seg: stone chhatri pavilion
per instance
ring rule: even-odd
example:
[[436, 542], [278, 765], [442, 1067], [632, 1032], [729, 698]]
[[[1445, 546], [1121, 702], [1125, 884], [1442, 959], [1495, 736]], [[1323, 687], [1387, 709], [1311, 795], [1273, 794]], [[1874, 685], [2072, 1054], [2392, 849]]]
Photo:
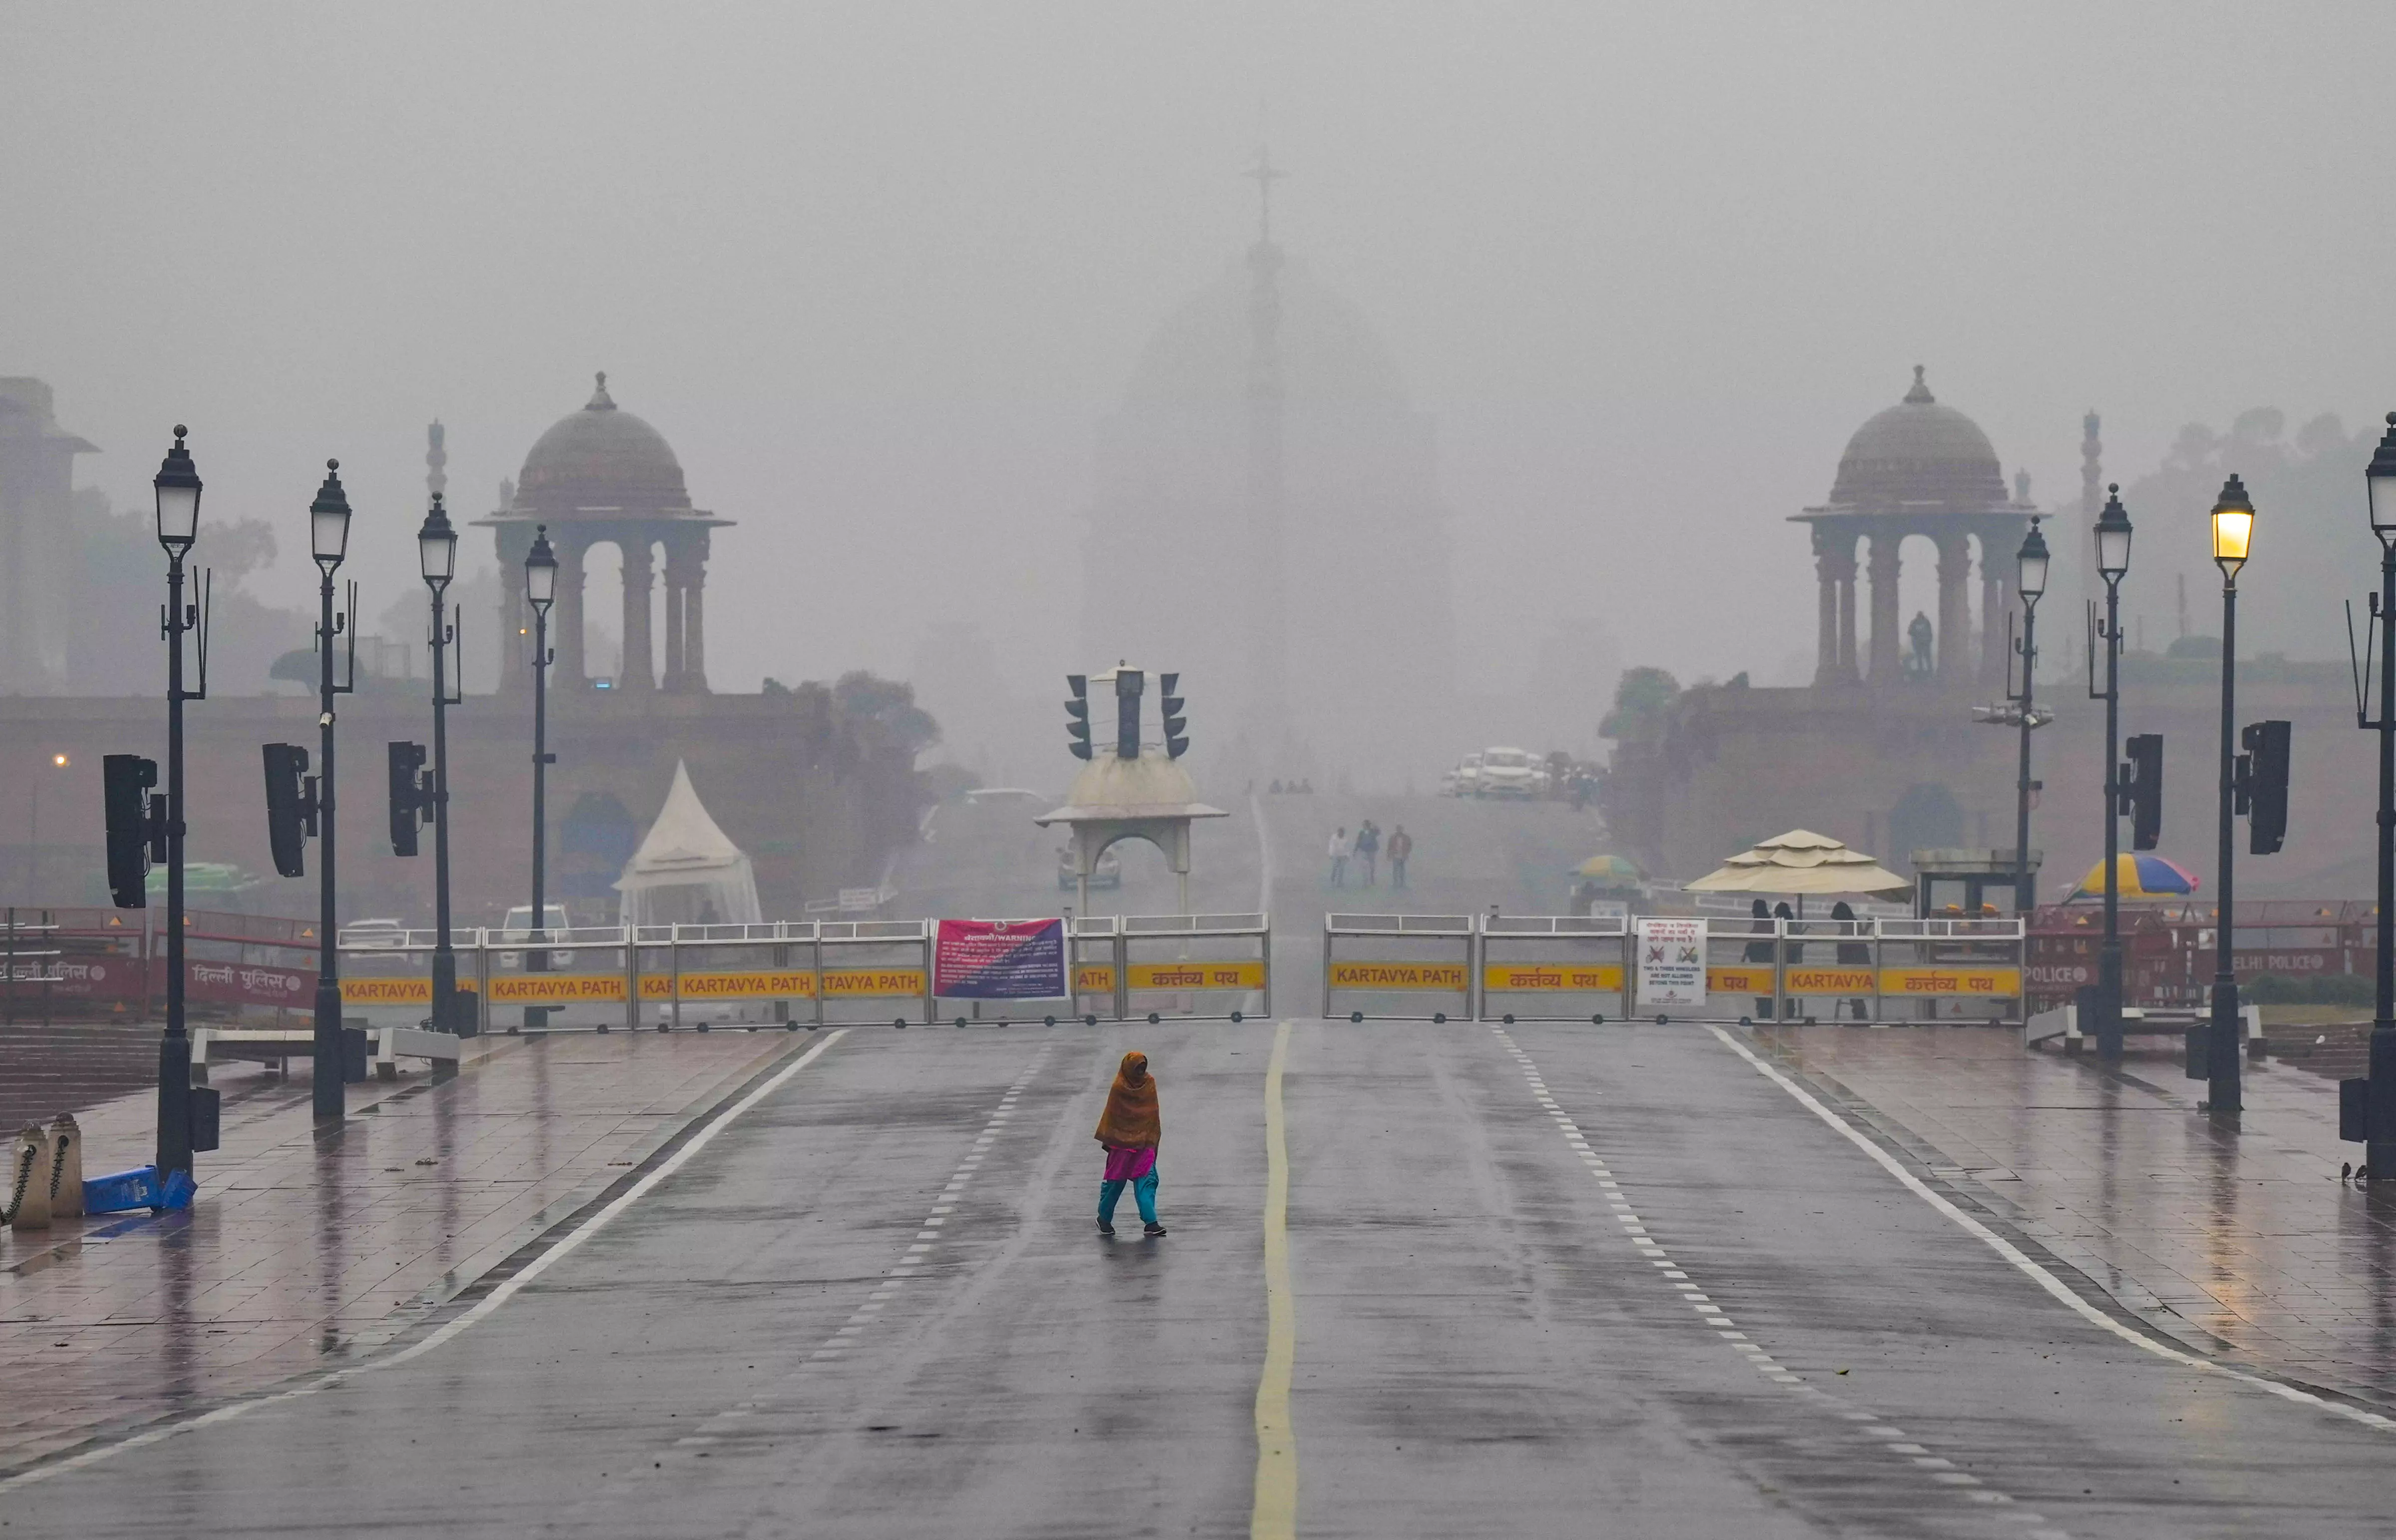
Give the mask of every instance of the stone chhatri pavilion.
[[[1915, 535], [1930, 539], [1937, 553], [1935, 683], [1951, 690], [2001, 684], [2006, 665], [2006, 617], [2013, 604], [2014, 558], [2033, 514], [2025, 487], [2009, 497], [1997, 455], [1984, 432], [1964, 414], [1937, 402], [1917, 365], [1911, 388], [1899, 403], [1872, 417], [1853, 434], [1840, 461], [1829, 501], [1790, 517], [1810, 526], [1819, 590], [1816, 684], [1892, 685], [1904, 680], [1898, 589], [1902, 542]], [[1870, 586], [1869, 660], [1859, 669], [1856, 590], [1861, 548]], [[1978, 645], [1968, 611], [1973, 551], [1977, 540], [1980, 584]]]
[[[612, 687], [626, 693], [705, 694], [704, 583], [712, 531], [732, 524], [693, 506], [679, 461], [663, 436], [643, 418], [617, 407], [601, 372], [589, 402], [548, 429], [532, 447], [504, 508], [476, 523], [495, 529], [503, 584], [503, 635], [512, 639], [531, 624], [522, 567], [539, 526], [545, 525], [559, 564], [552, 627], [556, 661], [552, 686], [571, 692], [592, 688], [586, 662], [584, 615], [587, 557], [592, 547], [614, 543], [621, 553], [623, 663]], [[657, 551], [662, 549], [665, 591], [663, 672], [657, 673], [651, 626]], [[503, 692], [531, 688], [528, 649], [510, 646], [502, 672]]]

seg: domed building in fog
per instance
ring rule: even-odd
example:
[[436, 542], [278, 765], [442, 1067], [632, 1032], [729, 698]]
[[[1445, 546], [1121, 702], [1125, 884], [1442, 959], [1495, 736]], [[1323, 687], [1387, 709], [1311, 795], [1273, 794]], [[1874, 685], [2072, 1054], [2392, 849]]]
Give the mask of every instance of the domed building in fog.
[[1439, 496], [1434, 424], [1412, 406], [1395, 363], [1359, 311], [1272, 241], [1268, 229], [1245, 256], [1169, 314], [1140, 352], [1119, 406], [1098, 424], [1095, 487], [1085, 541], [1084, 657], [1179, 671], [1200, 750], [1232, 753], [1256, 777], [1391, 763], [1440, 732], [1425, 716], [1454, 691], [1448, 513]]
[[[641, 418], [616, 405], [603, 372], [583, 408], [560, 418], [534, 443], [499, 511], [479, 523], [495, 528], [502, 579], [503, 689], [529, 688], [530, 671], [524, 647], [512, 644], [531, 621], [524, 590], [523, 564], [538, 529], [545, 527], [559, 564], [551, 629], [557, 657], [552, 686], [570, 690], [590, 688], [584, 644], [586, 566], [591, 549], [613, 543], [621, 552], [623, 663], [607, 686], [627, 692], [705, 693], [704, 589], [712, 530], [731, 524], [692, 505], [680, 462], [663, 435]], [[659, 671], [652, 636], [653, 591], [661, 552], [664, 582], [662, 672]]]
[[[1866, 683], [1879, 688], [1910, 680], [1960, 689], [2003, 678], [2005, 617], [2013, 602], [2014, 558], [2032, 513], [2025, 486], [2009, 495], [1994, 447], [1971, 418], [1937, 401], [1919, 365], [1911, 387], [1900, 402], [1874, 415], [1853, 433], [1840, 460], [1829, 500], [1791, 517], [1810, 526], [1819, 587], [1817, 686]], [[1930, 542], [1937, 564], [1937, 617], [1929, 632], [1935, 651], [1910, 658], [1902, 648], [1898, 590], [1903, 542], [1918, 535]], [[1870, 584], [1869, 659], [1859, 668], [1856, 597], [1860, 546]], [[1975, 543], [1981, 592], [1977, 650], [1968, 601]]]

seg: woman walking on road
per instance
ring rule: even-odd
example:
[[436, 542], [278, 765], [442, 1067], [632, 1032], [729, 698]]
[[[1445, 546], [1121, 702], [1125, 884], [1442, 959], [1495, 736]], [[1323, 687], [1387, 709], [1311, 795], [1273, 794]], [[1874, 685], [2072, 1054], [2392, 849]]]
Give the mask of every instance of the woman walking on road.
[[1157, 1219], [1155, 1204], [1157, 1148], [1161, 1140], [1161, 1118], [1156, 1079], [1149, 1071], [1147, 1055], [1136, 1051], [1125, 1054], [1111, 1086], [1095, 1136], [1107, 1151], [1098, 1214], [1098, 1229], [1102, 1235], [1113, 1236], [1112, 1215], [1126, 1182], [1131, 1185], [1147, 1237], [1162, 1237], [1167, 1231]]

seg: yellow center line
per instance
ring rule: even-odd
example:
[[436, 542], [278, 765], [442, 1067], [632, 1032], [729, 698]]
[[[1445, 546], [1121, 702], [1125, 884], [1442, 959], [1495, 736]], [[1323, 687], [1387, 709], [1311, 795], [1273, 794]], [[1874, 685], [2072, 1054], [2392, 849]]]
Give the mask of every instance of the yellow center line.
[[1291, 1025], [1286, 1019], [1278, 1026], [1266, 1080], [1265, 1116], [1268, 1172], [1263, 1220], [1263, 1254], [1268, 1308], [1268, 1340], [1254, 1408], [1258, 1452], [1250, 1533], [1251, 1540], [1295, 1540], [1298, 1469], [1290, 1398], [1295, 1346], [1295, 1308], [1289, 1271], [1286, 1227], [1288, 1177], [1282, 1087]]

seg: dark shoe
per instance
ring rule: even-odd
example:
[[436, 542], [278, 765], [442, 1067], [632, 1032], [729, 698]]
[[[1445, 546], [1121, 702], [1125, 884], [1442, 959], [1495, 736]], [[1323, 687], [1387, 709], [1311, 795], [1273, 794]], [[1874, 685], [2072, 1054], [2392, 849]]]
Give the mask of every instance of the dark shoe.
[[1149, 1223], [1144, 1228], [1144, 1234], [1149, 1237], [1161, 1237], [1167, 1233], [1165, 1228], [1159, 1223]]
[[1111, 1224], [1104, 1220], [1098, 1220], [1098, 1231], [1101, 1235], [1112, 1237], [1116, 1232]]

